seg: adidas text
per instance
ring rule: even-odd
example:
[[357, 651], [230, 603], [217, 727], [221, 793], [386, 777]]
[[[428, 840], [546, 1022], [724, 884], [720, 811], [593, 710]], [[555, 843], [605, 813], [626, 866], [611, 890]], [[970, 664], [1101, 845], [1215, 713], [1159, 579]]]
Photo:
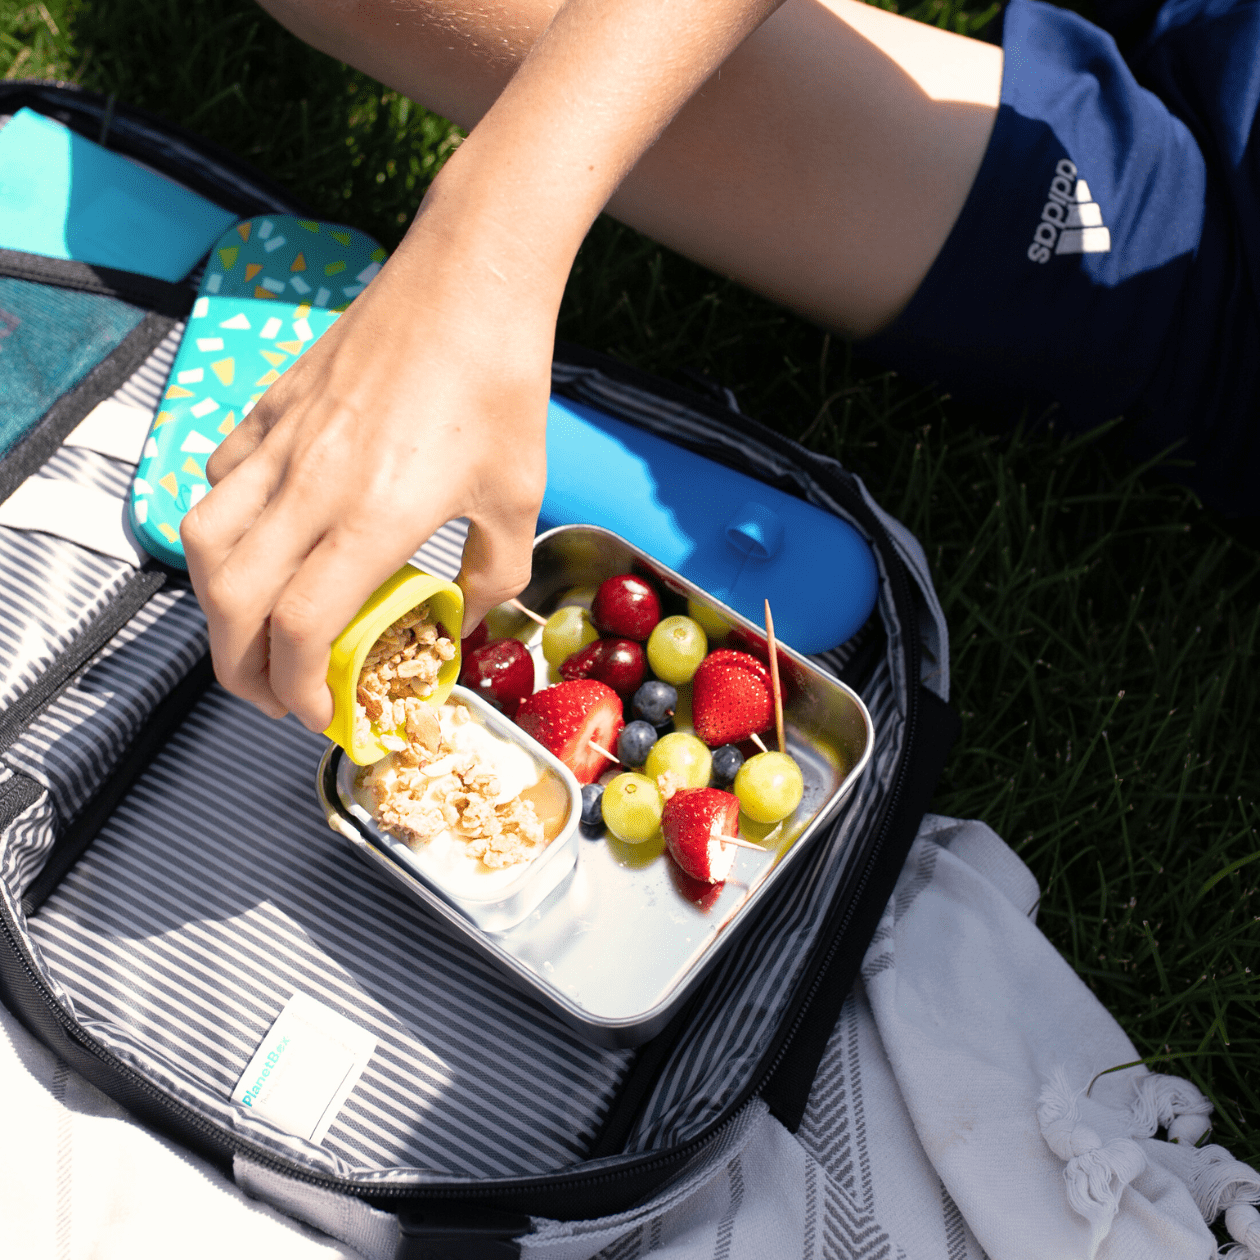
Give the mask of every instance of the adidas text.
[[1058, 162], [1043, 211], [1027, 253], [1031, 261], [1044, 264], [1053, 254], [1109, 253], [1111, 246], [1109, 229], [1103, 225], [1101, 209], [1093, 200], [1086, 180], [1077, 177], [1077, 166], [1065, 157]]

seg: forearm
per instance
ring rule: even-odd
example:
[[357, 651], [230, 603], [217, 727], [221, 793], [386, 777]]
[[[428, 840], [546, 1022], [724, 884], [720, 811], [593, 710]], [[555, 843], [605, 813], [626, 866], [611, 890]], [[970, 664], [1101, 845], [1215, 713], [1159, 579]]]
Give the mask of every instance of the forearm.
[[440, 245], [458, 273], [456, 283], [507, 288], [557, 308], [568, 268], [588, 228], [627, 173], [682, 106], [750, 32], [773, 11], [782, 0], [567, 0], [535, 43], [519, 69], [432, 186], [401, 252], [434, 259], [428, 245]]

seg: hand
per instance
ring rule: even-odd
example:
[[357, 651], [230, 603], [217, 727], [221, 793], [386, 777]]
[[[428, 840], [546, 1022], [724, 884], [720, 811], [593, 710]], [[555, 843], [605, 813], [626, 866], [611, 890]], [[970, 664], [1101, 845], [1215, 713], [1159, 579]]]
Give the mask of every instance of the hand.
[[290, 709], [313, 731], [327, 727], [334, 707], [325, 680], [330, 645], [374, 588], [447, 520], [464, 514], [472, 522], [461, 576], [469, 625], [528, 581], [534, 524], [545, 484], [545, 421], [555, 320], [569, 267], [588, 227], [617, 185], [685, 101], [781, 0], [622, 0], [565, 0], [509, 84], [435, 180], [400, 250], [335, 326], [283, 376], [212, 457], [206, 471], [214, 489], [186, 516], [181, 533], [193, 583], [208, 618], [216, 672], [223, 685], [277, 717]]
[[433, 238], [419, 218], [407, 241], [350, 309], [270, 390], [210, 459], [206, 473], [214, 489], [186, 516], [181, 532], [193, 584], [207, 617], [216, 673], [222, 685], [276, 718], [291, 710], [310, 730], [324, 730], [334, 709], [325, 680], [331, 644], [369, 594], [446, 521], [464, 515], [471, 521], [460, 579], [466, 599], [465, 625], [472, 626], [495, 604], [519, 592], [529, 580], [534, 529], [545, 483], [545, 427], [558, 286], [525, 285], [537, 298], [511, 290], [498, 270]]

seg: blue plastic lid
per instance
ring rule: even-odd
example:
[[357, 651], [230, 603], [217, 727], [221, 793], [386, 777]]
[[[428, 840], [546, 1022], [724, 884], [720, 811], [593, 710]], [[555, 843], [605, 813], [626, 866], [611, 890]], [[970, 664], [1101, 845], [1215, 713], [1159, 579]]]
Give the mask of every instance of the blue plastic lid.
[[855, 528], [824, 510], [578, 403], [552, 398], [547, 429], [548, 480], [539, 523], [540, 529], [565, 524], [594, 524], [613, 530], [753, 621], [763, 623], [765, 598], [770, 600], [779, 639], [806, 655], [828, 650], [848, 640], [868, 619], [878, 595], [878, 574], [870, 546]]

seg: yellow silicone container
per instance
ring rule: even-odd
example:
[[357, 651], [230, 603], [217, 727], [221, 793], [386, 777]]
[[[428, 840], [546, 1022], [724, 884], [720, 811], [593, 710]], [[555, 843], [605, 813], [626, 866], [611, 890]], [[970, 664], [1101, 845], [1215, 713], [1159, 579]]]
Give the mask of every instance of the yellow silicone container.
[[426, 573], [409, 564], [402, 567], [370, 596], [353, 620], [332, 644], [327, 679], [334, 701], [334, 718], [324, 734], [342, 747], [356, 764], [367, 765], [378, 761], [390, 751], [377, 736], [404, 733], [400, 730], [379, 732], [372, 726], [355, 738], [355, 710], [358, 679], [369, 649], [392, 623], [419, 604], [428, 601], [433, 619], [447, 631], [456, 646], [455, 656], [441, 667], [436, 690], [427, 702], [439, 705], [445, 702], [457, 680], [461, 669], [460, 646], [463, 612], [463, 591], [455, 584]]

